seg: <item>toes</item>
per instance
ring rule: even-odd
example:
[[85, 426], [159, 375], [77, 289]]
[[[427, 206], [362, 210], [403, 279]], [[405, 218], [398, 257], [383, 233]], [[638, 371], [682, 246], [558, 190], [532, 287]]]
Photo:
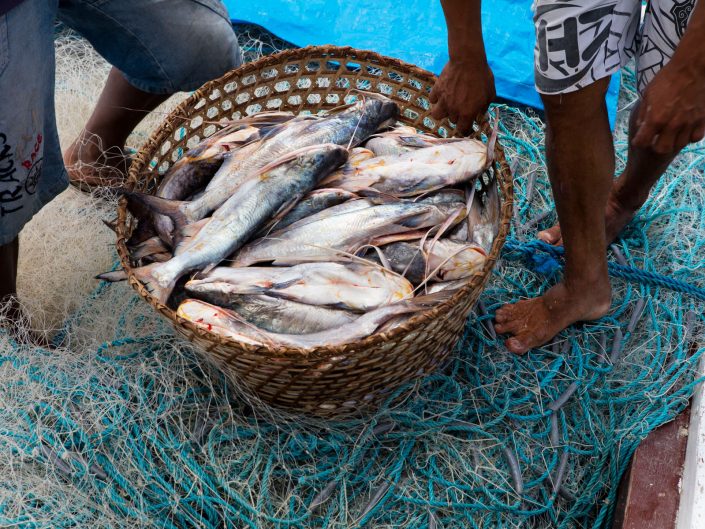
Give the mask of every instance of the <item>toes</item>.
[[522, 341], [522, 340], [517, 337], [513, 337], [505, 341], [505, 345], [509, 351], [515, 354], [524, 354], [528, 352], [529, 348]]
[[505, 305], [496, 311], [495, 316], [495, 323], [501, 324], [507, 322], [511, 317], [511, 311], [509, 307]]

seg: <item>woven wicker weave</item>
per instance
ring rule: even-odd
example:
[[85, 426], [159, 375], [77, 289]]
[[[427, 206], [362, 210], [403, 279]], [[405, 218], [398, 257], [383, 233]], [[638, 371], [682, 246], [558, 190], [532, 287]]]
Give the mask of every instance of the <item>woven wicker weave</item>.
[[[132, 287], [183, 335], [195, 344], [207, 359], [213, 362], [238, 384], [242, 385], [268, 403], [294, 411], [326, 416], [355, 412], [372, 407], [403, 383], [432, 372], [447, 358], [461, 334], [467, 317], [485, 284], [506, 237], [512, 212], [512, 181], [502, 148], [496, 144], [494, 166], [502, 197], [501, 227], [486, 265], [465, 288], [456, 293], [450, 301], [415, 316], [406, 323], [385, 334], [377, 334], [353, 344], [305, 352], [295, 349], [250, 346], [203, 330], [176, 316], [175, 312], [157, 301], [133, 275], [131, 262], [125, 242], [134, 226], [122, 199], [118, 212], [118, 251]], [[434, 75], [411, 65], [370, 52], [341, 47], [323, 46], [286, 51], [243, 66], [203, 86], [173, 111], [135, 157], [130, 169], [128, 187], [145, 192], [154, 192], [165, 170], [188, 149], [218, 130], [217, 122], [268, 110], [285, 110], [314, 113], [339, 106], [360, 95], [353, 89], [383, 93], [400, 104], [402, 121], [428, 133], [452, 137], [453, 129], [445, 122], [437, 123], [430, 116], [428, 95], [435, 80]], [[487, 133], [490, 125], [482, 123], [482, 132]]]

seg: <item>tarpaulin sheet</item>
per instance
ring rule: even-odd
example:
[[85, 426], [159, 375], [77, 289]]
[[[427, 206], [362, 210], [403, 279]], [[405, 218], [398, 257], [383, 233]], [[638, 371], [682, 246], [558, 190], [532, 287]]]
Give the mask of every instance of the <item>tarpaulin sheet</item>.
[[[406, 61], [439, 74], [448, 59], [445, 21], [439, 0], [257, 0], [251, 1], [225, 0], [233, 21], [252, 23], [263, 27], [277, 36], [298, 46], [332, 44], [370, 50]], [[540, 109], [541, 102], [533, 83], [533, 63], [534, 33], [531, 8], [532, 0], [485, 0], [482, 7], [483, 31], [488, 58], [494, 73], [498, 97]], [[611, 120], [614, 124], [620, 76], [615, 75], [606, 98]]]

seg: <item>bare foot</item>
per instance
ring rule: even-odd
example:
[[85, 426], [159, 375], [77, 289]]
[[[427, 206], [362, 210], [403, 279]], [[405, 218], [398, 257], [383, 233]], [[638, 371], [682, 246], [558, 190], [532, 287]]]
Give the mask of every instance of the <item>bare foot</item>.
[[495, 313], [496, 332], [512, 335], [505, 343], [508, 350], [517, 354], [522, 354], [533, 348], [538, 347], [548, 342], [559, 332], [575, 322], [597, 319], [609, 311], [611, 291], [607, 277], [603, 284], [593, 283], [587, 287], [568, 289], [564, 283], [557, 284], [540, 297], [503, 306]]
[[[622, 230], [633, 218], [638, 208], [629, 208], [621, 204], [615, 198], [610, 197], [607, 203], [605, 215], [605, 221], [606, 241], [608, 245], [614, 241]], [[563, 246], [563, 241], [559, 223], [552, 227], [537, 234], [538, 238], [546, 243], [558, 246]]]
[[129, 156], [119, 147], [110, 147], [103, 150], [100, 139], [95, 136], [91, 136], [83, 132], [64, 153], [64, 161], [69, 177], [69, 182], [83, 191], [89, 191], [94, 188], [107, 187], [117, 187], [124, 184], [131, 160]]

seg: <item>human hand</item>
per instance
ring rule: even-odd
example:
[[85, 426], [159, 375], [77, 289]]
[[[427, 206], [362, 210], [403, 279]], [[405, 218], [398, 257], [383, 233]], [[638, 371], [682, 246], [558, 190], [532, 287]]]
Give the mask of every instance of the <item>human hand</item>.
[[492, 71], [486, 63], [480, 64], [474, 64], [450, 60], [445, 66], [430, 95], [430, 100], [433, 105], [431, 115], [436, 119], [447, 117], [454, 123], [462, 134], [468, 134], [472, 129], [473, 124], [478, 115], [485, 112], [496, 95]]
[[636, 132], [632, 141], [633, 147], [648, 148], [659, 154], [676, 154], [689, 143], [701, 140], [705, 135], [705, 74], [690, 63], [684, 65], [672, 59], [653, 79], [647, 86], [643, 94], [636, 121]]

